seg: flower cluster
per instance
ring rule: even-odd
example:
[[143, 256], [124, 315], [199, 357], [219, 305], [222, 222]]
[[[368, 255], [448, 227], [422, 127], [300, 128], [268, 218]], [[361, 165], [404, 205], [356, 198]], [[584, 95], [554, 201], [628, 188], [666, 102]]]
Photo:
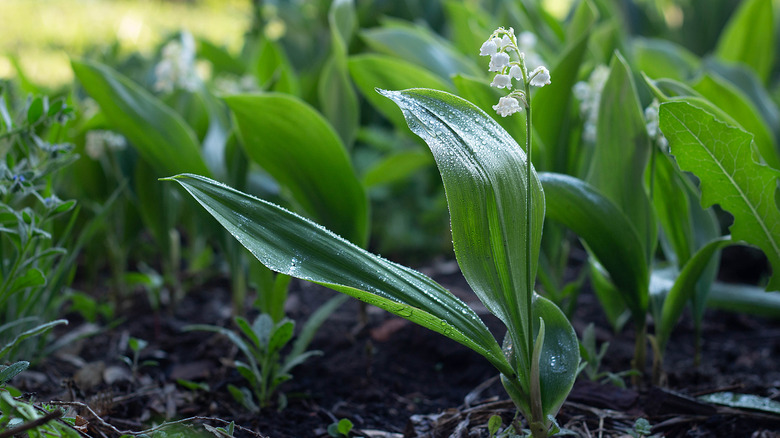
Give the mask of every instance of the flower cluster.
[[172, 40], [164, 46], [162, 50], [162, 59], [155, 67], [155, 73], [156, 81], [154, 85], [156, 90], [166, 93], [172, 92], [176, 87], [188, 91], [193, 91], [197, 88], [199, 81], [196, 71], [195, 64], [195, 41], [192, 35], [187, 32], [182, 32], [180, 40]]
[[573, 93], [576, 99], [580, 101], [579, 107], [581, 116], [585, 121], [583, 127], [583, 139], [591, 143], [595, 143], [597, 134], [598, 113], [602, 90], [609, 74], [609, 68], [604, 65], [598, 65], [591, 73], [587, 81], [581, 81], [576, 83], [573, 88]]
[[[521, 81], [521, 87], [510, 92], [508, 96], [501, 97], [498, 104], [492, 107], [500, 116], [505, 117], [520, 111], [528, 106], [527, 91], [529, 85], [541, 87], [550, 83], [550, 74], [547, 68], [541, 65], [537, 66], [528, 74], [527, 65], [541, 64], [541, 58], [533, 52], [533, 64], [526, 59], [526, 53], [520, 49], [530, 49], [536, 44], [536, 38], [531, 32], [523, 32], [520, 36], [520, 47], [513, 28], [506, 29], [500, 26], [482, 45], [480, 49], [480, 56], [490, 56], [489, 71], [497, 73], [490, 85], [497, 88], [513, 89], [513, 80]], [[513, 55], [516, 60], [511, 60]]]
[[659, 127], [659, 112], [660, 104], [658, 100], [654, 99], [650, 105], [645, 109], [644, 114], [646, 121], [646, 127], [649, 137], [654, 140], [658, 147], [663, 150], [668, 148], [668, 141], [660, 130]]

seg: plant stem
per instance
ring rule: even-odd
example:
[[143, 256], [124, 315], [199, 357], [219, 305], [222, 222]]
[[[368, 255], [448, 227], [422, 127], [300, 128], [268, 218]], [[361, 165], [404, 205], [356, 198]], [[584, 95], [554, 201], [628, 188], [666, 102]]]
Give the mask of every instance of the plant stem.
[[532, 351], [534, 339], [533, 334], [533, 323], [531, 319], [532, 299], [534, 287], [534, 279], [532, 275], [532, 245], [531, 238], [533, 215], [531, 211], [532, 206], [531, 191], [532, 178], [531, 177], [532, 168], [531, 159], [531, 138], [532, 134], [531, 119], [531, 106], [530, 85], [526, 77], [524, 79], [525, 84], [526, 114], [526, 201], [526, 273], [527, 279], [526, 310], [527, 308], [526, 320], [528, 325], [527, 330], [527, 339], [528, 351]]
[[637, 323], [634, 358], [632, 361], [632, 366], [639, 374], [632, 376], [632, 383], [634, 386], [638, 386], [644, 373], [646, 358], [646, 349], [647, 325], [643, 323]]
[[[532, 232], [533, 228], [532, 195], [532, 121], [530, 83], [523, 67], [523, 72], [525, 88], [526, 112], [526, 247], [526, 278], [527, 284], [526, 303], [527, 315], [526, 313], [528, 351], [536, 351], [534, 344], [532, 312], [532, 308], [535, 280], [532, 270], [533, 266], [532, 261]], [[529, 424], [533, 438], [542, 438], [547, 437], [547, 423], [543, 413], [543, 408], [541, 404], [540, 376], [538, 372], [539, 366], [539, 354], [531, 354], [531, 369], [537, 369], [536, 373], [532, 372], [530, 377], [536, 381], [530, 382], [531, 392], [531, 417]], [[540, 326], [540, 337], [539, 342], [543, 342], [543, 326]], [[541, 344], [537, 347], [541, 351]]]

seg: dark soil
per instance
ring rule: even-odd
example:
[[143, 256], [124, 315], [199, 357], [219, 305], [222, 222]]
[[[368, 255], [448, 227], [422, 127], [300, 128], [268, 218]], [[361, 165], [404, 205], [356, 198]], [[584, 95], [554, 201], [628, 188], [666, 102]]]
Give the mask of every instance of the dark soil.
[[[349, 301], [324, 324], [310, 347], [324, 352], [293, 370], [294, 378], [281, 386], [289, 401], [284, 411], [269, 408], [253, 415], [231, 398], [226, 385], [245, 386], [232, 361], [244, 359], [227, 339], [211, 333], [182, 331], [187, 324], [204, 323], [231, 326], [229, 286], [222, 281], [191, 291], [174, 310], [152, 311], [142, 293], [121, 316], [122, 322], [93, 336], [69, 344], [34, 369], [23, 373], [12, 383], [41, 401], [80, 402], [90, 407], [93, 413], [78, 405], [72, 409], [88, 422], [85, 437], [118, 436], [117, 431], [139, 431], [166, 420], [194, 417], [210, 417], [190, 422], [224, 426], [220, 420], [233, 421], [242, 428], [234, 436], [299, 437], [323, 437], [328, 425], [341, 418], [350, 418], [360, 437], [467, 437], [488, 436], [485, 426], [490, 415], [498, 413], [510, 422], [514, 412], [495, 376], [496, 372], [482, 357], [449, 339], [376, 309], [368, 308], [368, 325], [358, 328], [358, 302]], [[558, 423], [581, 436], [623, 436], [640, 416], [654, 424], [653, 432], [664, 436], [711, 437], [759, 437], [780, 436], [780, 416], [726, 408], [695, 401], [696, 395], [726, 390], [780, 399], [780, 322], [719, 311], [708, 311], [705, 319], [701, 365], [694, 366], [694, 331], [688, 318], [681, 321], [667, 350], [668, 387], [663, 389], [646, 386], [626, 389], [587, 381], [582, 376], [558, 416]], [[611, 342], [602, 368], [614, 372], [627, 371], [633, 352], [633, 338], [630, 329], [616, 335], [610, 330], [593, 295], [586, 291], [580, 296], [573, 323], [579, 335], [588, 323], [595, 322], [599, 342]], [[302, 282], [293, 282], [288, 308], [289, 317], [302, 321], [334, 292]], [[474, 306], [496, 336], [503, 336], [502, 325], [479, 304], [460, 275], [434, 272], [438, 281]], [[150, 341], [140, 360], [154, 360], [159, 364], [141, 366], [134, 375], [119, 356], [131, 356], [126, 340], [131, 336]], [[188, 389], [176, 383], [178, 378], [208, 384], [209, 391]], [[79, 326], [74, 315], [69, 331]], [[484, 390], [475, 391], [484, 382]]]

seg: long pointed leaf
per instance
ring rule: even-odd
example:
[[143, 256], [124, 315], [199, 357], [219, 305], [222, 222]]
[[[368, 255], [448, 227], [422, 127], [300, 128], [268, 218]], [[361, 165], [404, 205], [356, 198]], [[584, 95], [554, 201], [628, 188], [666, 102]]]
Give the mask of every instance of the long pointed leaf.
[[103, 112], [112, 125], [130, 140], [140, 153], [155, 169], [161, 175], [184, 172], [192, 172], [208, 175], [209, 171], [201, 156], [200, 147], [193, 131], [179, 115], [147, 91], [126, 77], [104, 65], [89, 61], [73, 61], [72, 65], [75, 75], [85, 89], [100, 105]]
[[296, 202], [302, 206], [307, 215], [340, 235], [362, 246], [366, 243], [368, 231], [368, 202], [364, 191], [355, 173], [343, 144], [334, 130], [316, 110], [297, 98], [277, 93], [269, 93], [258, 95], [242, 95], [226, 97], [225, 100], [235, 116], [248, 156], [291, 192]]
[[547, 214], [549, 218], [561, 223], [574, 231], [586, 242], [589, 249], [609, 274], [612, 281], [623, 294], [622, 296], [633, 313], [637, 315], [645, 315], [648, 306], [647, 289], [649, 282], [649, 272], [642, 244], [635, 230], [627, 218], [610, 200], [583, 181], [567, 175], [550, 173], [541, 173], [540, 178], [547, 194]]
[[661, 313], [661, 320], [657, 322], [656, 335], [661, 351], [663, 351], [673, 328], [679, 319], [687, 302], [695, 295], [697, 282], [718, 250], [733, 243], [728, 235], [716, 239], [699, 249], [686, 263], [664, 301]]
[[381, 258], [362, 249], [314, 223], [278, 206], [237, 191], [205, 177], [186, 174], [169, 178], [180, 184], [261, 262], [275, 271], [320, 284], [384, 309], [446, 336], [476, 351], [488, 359], [501, 373], [515, 375], [498, 344], [482, 321], [466, 304], [423, 274]]
[[[411, 89], [399, 92], [379, 91], [398, 104], [413, 132], [423, 138], [431, 149], [442, 177], [449, 207], [455, 253], [462, 272], [474, 291], [487, 308], [506, 324], [515, 344], [520, 345], [522, 362], [530, 359], [530, 345], [525, 337], [529, 332], [532, 322], [525, 319], [530, 312], [532, 290], [527, 290], [527, 278], [535, 279], [544, 215], [544, 193], [534, 170], [531, 176], [531, 188], [526, 185], [526, 156], [521, 148], [504, 129], [484, 112], [469, 102], [445, 92], [426, 89]], [[531, 273], [526, 268], [526, 244], [531, 241]], [[530, 190], [532, 211], [526, 212], [526, 194]], [[527, 236], [526, 227], [529, 214], [532, 218], [531, 236]]]

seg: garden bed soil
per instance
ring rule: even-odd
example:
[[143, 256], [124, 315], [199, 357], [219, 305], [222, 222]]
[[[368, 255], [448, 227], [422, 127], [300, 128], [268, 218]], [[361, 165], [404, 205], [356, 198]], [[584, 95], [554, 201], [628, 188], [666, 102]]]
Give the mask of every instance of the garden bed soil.
[[[229, 396], [227, 384], [244, 385], [232, 362], [243, 359], [237, 349], [223, 337], [211, 333], [182, 331], [185, 326], [197, 322], [231, 327], [229, 285], [220, 280], [190, 292], [176, 308], [153, 312], [142, 293], [119, 316], [122, 322], [95, 335], [70, 344], [38, 366], [20, 375], [13, 384], [41, 401], [79, 402], [72, 409], [87, 422], [86, 437], [118, 436], [118, 431], [139, 431], [165, 420], [202, 417], [192, 422], [224, 427], [224, 421], [236, 421], [236, 436], [282, 438], [325, 437], [327, 426], [340, 418], [350, 418], [359, 436], [384, 437], [487, 437], [486, 420], [496, 412], [510, 422], [514, 411], [495, 378], [496, 372], [485, 359], [453, 341], [370, 306], [367, 326], [358, 327], [358, 303], [351, 299], [328, 319], [310, 346], [324, 353], [293, 370], [294, 378], [281, 386], [289, 401], [282, 412], [270, 407], [257, 414], [250, 413]], [[697, 395], [726, 390], [780, 399], [780, 322], [720, 311], [708, 311], [705, 317], [701, 365], [694, 367], [694, 334], [689, 318], [679, 324], [667, 350], [668, 387], [623, 388], [588, 381], [581, 376], [557, 418], [560, 425], [583, 437], [624, 436], [637, 418], [645, 418], [654, 426], [653, 432], [668, 436], [707, 437], [759, 437], [780, 436], [780, 416], [726, 408], [695, 401]], [[612, 334], [593, 295], [586, 291], [579, 298], [573, 324], [579, 335], [589, 322], [595, 322], [598, 342], [611, 342], [602, 369], [615, 372], [627, 370], [634, 350], [631, 330]], [[445, 269], [433, 269], [436, 279], [475, 308], [494, 334], [503, 336], [502, 325], [485, 311], [451, 263], [444, 263]], [[294, 280], [288, 306], [289, 316], [301, 321], [334, 293], [318, 286]], [[134, 373], [119, 357], [131, 355], [126, 343], [130, 335], [150, 342], [139, 359], [157, 361], [157, 365], [142, 366]], [[177, 383], [177, 379], [206, 383], [209, 390], [191, 390]], [[75, 315], [69, 329], [79, 326]]]

